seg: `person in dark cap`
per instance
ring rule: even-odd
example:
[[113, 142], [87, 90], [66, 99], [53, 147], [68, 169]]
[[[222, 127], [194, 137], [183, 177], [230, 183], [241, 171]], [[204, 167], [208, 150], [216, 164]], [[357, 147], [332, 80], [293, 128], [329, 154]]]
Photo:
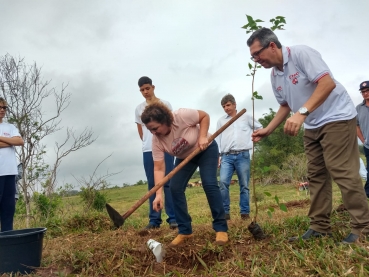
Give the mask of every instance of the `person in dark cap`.
[[[137, 106], [135, 112], [135, 121], [137, 125], [138, 133], [142, 142], [143, 162], [148, 184], [148, 190], [152, 189], [155, 185], [154, 178], [154, 163], [152, 153], [152, 138], [153, 136], [143, 123], [141, 120], [141, 116], [146, 106], [159, 102], [164, 104], [171, 110], [172, 108], [170, 102], [157, 98], [155, 94], [155, 87], [149, 77], [143, 76], [138, 81], [139, 90], [145, 99], [142, 103]], [[171, 181], [169, 181], [164, 185], [165, 203], [165, 211], [168, 216], [167, 221], [171, 229], [176, 229], [178, 225], [175, 218], [174, 206], [169, 185]], [[161, 215], [161, 211], [155, 211], [153, 208], [153, 202], [156, 195], [152, 195], [149, 199], [149, 223], [145, 228], [145, 230], [149, 230], [159, 228], [162, 222]], [[168, 154], [165, 154], [166, 175], [174, 168], [174, 158]]]
[[369, 166], [369, 81], [364, 81], [359, 85], [359, 90], [363, 98], [363, 102], [356, 106], [357, 114], [357, 135], [361, 142], [362, 142], [367, 164], [367, 175], [366, 182], [364, 187], [366, 195], [369, 199], [369, 172], [368, 174]]

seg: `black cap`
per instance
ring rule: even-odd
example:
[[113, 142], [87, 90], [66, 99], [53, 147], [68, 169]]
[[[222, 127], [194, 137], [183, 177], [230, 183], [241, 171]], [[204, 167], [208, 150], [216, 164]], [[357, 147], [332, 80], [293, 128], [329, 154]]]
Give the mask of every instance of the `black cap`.
[[361, 83], [360, 86], [359, 90], [361, 91], [362, 90], [366, 88], [369, 88], [369, 81], [365, 81]]

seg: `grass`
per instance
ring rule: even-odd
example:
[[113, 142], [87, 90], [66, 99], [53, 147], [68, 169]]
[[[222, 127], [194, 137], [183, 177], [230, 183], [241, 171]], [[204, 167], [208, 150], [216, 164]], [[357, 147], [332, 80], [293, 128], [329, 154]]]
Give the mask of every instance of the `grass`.
[[[189, 210], [193, 221], [194, 239], [184, 246], [177, 248], [166, 248], [166, 255], [163, 263], [156, 263], [154, 256], [146, 246], [147, 239], [153, 238], [167, 246], [176, 235], [176, 231], [170, 230], [166, 224], [145, 236], [138, 235], [138, 231], [148, 223], [148, 206], [147, 202], [128, 218], [122, 228], [114, 230], [106, 213], [84, 213], [78, 196], [64, 198], [64, 209], [68, 209], [68, 213], [64, 211], [59, 223], [48, 228], [44, 243], [42, 267], [29, 276], [177, 276], [369, 276], [369, 243], [365, 242], [349, 246], [336, 245], [340, 240], [350, 232], [348, 213], [332, 213], [332, 222], [333, 238], [318, 239], [311, 241], [298, 241], [292, 244], [286, 242], [288, 237], [301, 234], [309, 227], [309, 220], [306, 215], [309, 207], [309, 197], [305, 191], [300, 192], [292, 185], [257, 186], [257, 196], [259, 207], [258, 222], [267, 236], [265, 240], [256, 242], [247, 228], [250, 222], [240, 220], [238, 203], [239, 195], [239, 185], [231, 185], [231, 219], [228, 224], [230, 243], [223, 247], [216, 246], [214, 242], [215, 234], [211, 226], [211, 215], [202, 187], [188, 188], [186, 192]], [[111, 205], [122, 213], [129, 209], [148, 190], [144, 185], [107, 190]], [[288, 208], [288, 212], [284, 212], [277, 208], [274, 198], [275, 194]], [[341, 203], [339, 189], [334, 185], [334, 208]], [[267, 216], [268, 207], [276, 207], [271, 217]], [[16, 224], [20, 229], [25, 224], [18, 218]], [[263, 193], [268, 191], [272, 196], [268, 196]], [[253, 202], [250, 210], [255, 211]], [[163, 215], [163, 221], [167, 218]]]

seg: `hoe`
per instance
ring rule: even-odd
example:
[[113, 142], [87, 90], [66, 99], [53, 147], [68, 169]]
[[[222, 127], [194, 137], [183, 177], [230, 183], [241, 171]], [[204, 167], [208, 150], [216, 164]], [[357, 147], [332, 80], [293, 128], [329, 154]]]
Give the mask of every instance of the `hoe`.
[[[112, 207], [108, 204], [106, 204], [106, 208], [109, 215], [115, 226], [118, 228], [123, 225], [126, 219], [135, 211], [152, 195], [167, 182], [194, 157], [202, 151], [199, 147], [195, 150], [185, 159], [158, 183], [130, 208], [127, 212], [122, 215]], [[243, 114], [246, 112], [246, 109], [243, 109], [238, 113], [230, 120], [211, 136], [208, 138], [209, 143], [211, 142]]]

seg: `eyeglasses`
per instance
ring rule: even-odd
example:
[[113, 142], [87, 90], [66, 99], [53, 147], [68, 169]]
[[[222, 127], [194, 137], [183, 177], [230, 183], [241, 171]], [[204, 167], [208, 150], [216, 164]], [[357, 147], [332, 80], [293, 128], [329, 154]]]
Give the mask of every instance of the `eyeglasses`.
[[366, 90], [362, 90], [361, 93], [362, 94], [369, 92], [369, 89], [364, 89]]
[[6, 111], [8, 107], [6, 106], [0, 106], [0, 111], [2, 109]]
[[268, 48], [270, 44], [266, 45], [268, 46], [265, 46], [253, 54], [250, 59], [253, 61], [254, 61], [260, 58], [260, 55], [262, 51]]

